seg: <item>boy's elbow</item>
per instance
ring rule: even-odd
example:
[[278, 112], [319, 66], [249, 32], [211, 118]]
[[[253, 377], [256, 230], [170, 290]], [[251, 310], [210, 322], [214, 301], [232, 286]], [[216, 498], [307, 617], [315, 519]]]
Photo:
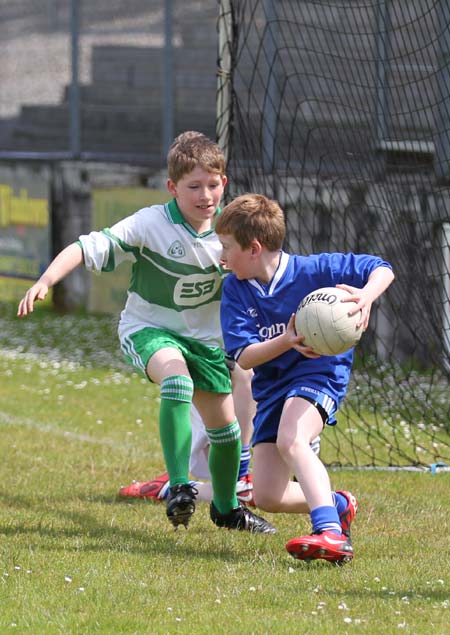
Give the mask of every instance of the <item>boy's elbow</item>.
[[[379, 279], [383, 279], [389, 284], [393, 282], [395, 278], [394, 272], [392, 268], [386, 265], [381, 265], [372, 272], [373, 275]], [[369, 280], [371, 277], [369, 275]]]
[[241, 369], [242, 369], [246, 371], [251, 369], [254, 367], [246, 360], [246, 356], [245, 353], [240, 353], [242, 354], [238, 357], [237, 362]]

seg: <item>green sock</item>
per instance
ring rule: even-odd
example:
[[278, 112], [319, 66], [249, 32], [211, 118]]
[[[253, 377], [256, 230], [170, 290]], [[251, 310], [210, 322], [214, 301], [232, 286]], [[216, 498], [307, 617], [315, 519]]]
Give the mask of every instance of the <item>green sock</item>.
[[238, 501], [236, 495], [236, 483], [239, 471], [241, 449], [240, 428], [236, 419], [232, 424], [218, 429], [206, 429], [210, 444], [209, 457], [208, 461], [213, 489], [213, 502], [219, 513], [227, 513], [238, 506]]
[[190, 414], [193, 391], [193, 383], [190, 377], [184, 376], [171, 376], [164, 379], [161, 383], [161, 401], [159, 419], [160, 438], [171, 487], [179, 484], [188, 483], [189, 465], [192, 436]]

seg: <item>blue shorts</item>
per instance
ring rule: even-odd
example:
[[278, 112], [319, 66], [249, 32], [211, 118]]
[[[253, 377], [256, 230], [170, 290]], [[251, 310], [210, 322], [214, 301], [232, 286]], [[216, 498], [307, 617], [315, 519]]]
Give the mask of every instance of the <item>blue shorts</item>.
[[334, 416], [337, 409], [337, 404], [329, 395], [314, 388], [303, 385], [289, 390], [282, 397], [269, 403], [265, 402], [258, 404], [254, 421], [254, 428], [252, 442], [253, 446], [259, 443], [275, 443], [277, 438], [279, 425], [282, 412], [285, 402], [288, 398], [295, 397], [301, 397], [312, 403], [319, 411], [323, 419], [324, 425], [336, 425], [336, 420]]

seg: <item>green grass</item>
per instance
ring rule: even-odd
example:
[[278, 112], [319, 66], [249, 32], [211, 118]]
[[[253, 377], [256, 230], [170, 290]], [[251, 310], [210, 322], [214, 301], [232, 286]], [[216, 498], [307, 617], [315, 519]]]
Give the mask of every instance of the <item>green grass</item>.
[[14, 318], [12, 308], [0, 304], [0, 415], [1, 435], [0, 482], [0, 633], [61, 634], [250, 634], [343, 635], [357, 633], [371, 635], [449, 633], [450, 614], [450, 473], [331, 471], [333, 486], [356, 492], [361, 506], [353, 530], [355, 560], [340, 569], [323, 562], [306, 564], [290, 558], [283, 547], [289, 538], [309, 531], [309, 518], [290, 515], [263, 514], [279, 528], [275, 536], [256, 536], [217, 529], [209, 520], [207, 504], [200, 503], [188, 531], [174, 532], [166, 520], [164, 506], [146, 501], [123, 502], [116, 497], [119, 485], [153, 476], [164, 470], [157, 429], [158, 391], [121, 363], [113, 318], [55, 315], [45, 308], [22, 322]]

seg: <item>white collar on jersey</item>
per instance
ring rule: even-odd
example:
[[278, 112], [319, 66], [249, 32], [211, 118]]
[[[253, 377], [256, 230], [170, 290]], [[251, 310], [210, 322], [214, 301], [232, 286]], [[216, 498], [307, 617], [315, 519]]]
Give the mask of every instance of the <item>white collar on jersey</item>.
[[276, 271], [272, 279], [269, 284], [265, 285], [254, 278], [248, 280], [249, 284], [250, 284], [256, 288], [264, 295], [272, 295], [278, 283], [284, 274], [289, 260], [289, 256], [286, 252], [282, 251], [280, 253], [280, 260]]

